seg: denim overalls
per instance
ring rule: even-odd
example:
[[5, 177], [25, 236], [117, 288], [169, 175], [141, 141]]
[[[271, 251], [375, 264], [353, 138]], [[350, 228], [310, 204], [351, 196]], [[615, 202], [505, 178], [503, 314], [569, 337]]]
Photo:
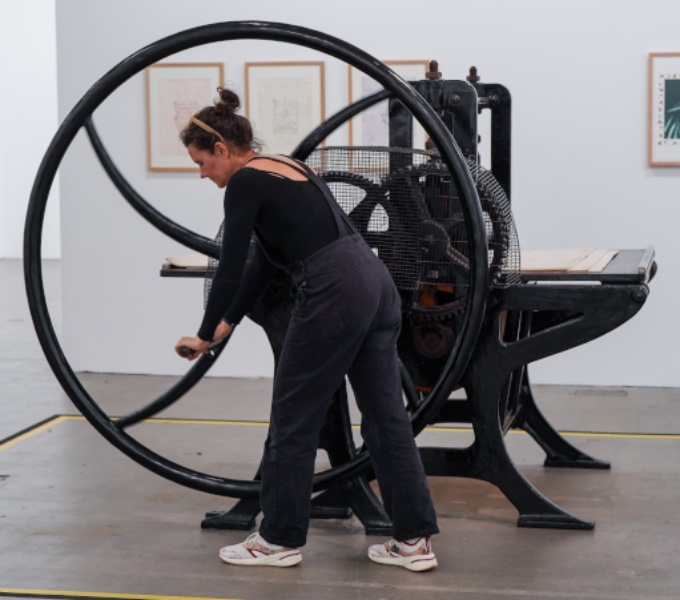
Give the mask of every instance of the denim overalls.
[[318, 187], [331, 208], [339, 233], [339, 238], [304, 259], [285, 268], [290, 274], [298, 295], [275, 375], [270, 426], [261, 467], [262, 490], [260, 499], [263, 517], [259, 532], [270, 543], [299, 548], [305, 544], [309, 524], [313, 474], [320, 433], [333, 396], [347, 374], [362, 415], [361, 434], [368, 448], [386, 511], [393, 523], [393, 538], [404, 540], [438, 533], [436, 517], [423, 467], [404, 405], [396, 344], [401, 325], [400, 298], [388, 270], [356, 231], [321, 178], [302, 162], [297, 169]]

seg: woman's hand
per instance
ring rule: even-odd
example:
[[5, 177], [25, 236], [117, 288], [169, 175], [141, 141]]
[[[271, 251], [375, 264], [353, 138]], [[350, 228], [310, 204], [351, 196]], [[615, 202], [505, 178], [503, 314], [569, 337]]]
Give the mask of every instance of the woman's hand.
[[233, 326], [224, 321], [220, 321], [220, 323], [215, 330], [213, 337], [213, 341], [222, 341], [226, 339], [231, 334], [233, 330]]
[[[212, 341], [208, 342], [203, 340], [197, 336], [193, 337], [182, 337], [175, 346], [175, 352], [182, 357], [191, 361], [196, 359], [201, 354], [210, 354], [210, 348], [218, 343], [223, 341], [230, 336], [234, 328], [233, 326], [222, 320], [215, 330]], [[187, 355], [186, 352], [187, 348], [192, 352]]]
[[[194, 337], [182, 337], [177, 343], [175, 347], [175, 352], [180, 356], [188, 360], [192, 361], [202, 354], [208, 354], [210, 342], [202, 340], [202, 339], [196, 336]], [[188, 348], [192, 351], [188, 356], [184, 355], [182, 348]]]

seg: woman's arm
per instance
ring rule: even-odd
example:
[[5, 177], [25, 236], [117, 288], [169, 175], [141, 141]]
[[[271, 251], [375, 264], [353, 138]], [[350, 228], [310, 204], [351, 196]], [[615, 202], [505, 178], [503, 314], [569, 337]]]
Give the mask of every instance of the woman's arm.
[[261, 204], [261, 195], [244, 170], [237, 173], [233, 176], [226, 190], [224, 204], [225, 223], [220, 260], [212, 284], [203, 320], [197, 334], [204, 341], [211, 341], [216, 328], [239, 293], [243, 276], [252, 233]]
[[233, 326], [238, 324], [246, 313], [250, 311], [254, 304], [263, 292], [269, 281], [275, 269], [274, 265], [270, 262], [261, 246], [259, 242], [256, 241], [252, 260], [245, 270], [239, 290], [234, 300], [224, 315], [222, 319]]

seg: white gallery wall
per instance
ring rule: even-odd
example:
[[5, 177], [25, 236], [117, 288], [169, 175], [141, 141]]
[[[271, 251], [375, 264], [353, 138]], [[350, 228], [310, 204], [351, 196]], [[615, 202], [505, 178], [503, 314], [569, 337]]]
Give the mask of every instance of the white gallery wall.
[[[529, 248], [576, 246], [629, 249], [655, 245], [660, 266], [647, 304], [630, 323], [596, 341], [534, 365], [533, 382], [562, 384], [678, 386], [676, 298], [680, 295], [679, 267], [680, 169], [647, 167], [647, 53], [680, 50], [677, 28], [680, 6], [676, 0], [544, 2], [540, 0], [489, 0], [477, 3], [452, 1], [424, 7], [400, 0], [344, 3], [208, 0], [198, 3], [180, 0], [113, 1], [61, 0], [56, 4], [60, 120], [103, 73], [143, 46], [182, 29], [218, 21], [261, 20], [285, 22], [317, 29], [349, 41], [382, 60], [437, 59], [445, 78], [464, 79], [471, 65], [476, 65], [483, 81], [506, 84], [513, 96], [513, 205], [522, 246]], [[66, 354], [75, 370], [167, 374], [183, 373], [188, 366], [171, 352], [177, 338], [195, 333], [202, 315], [202, 282], [160, 278], [158, 272], [165, 257], [188, 252], [146, 224], [118, 195], [95, 158], [82, 132], [73, 143], [60, 171], [63, 262], [63, 338]], [[145, 81], [140, 73], [124, 84], [96, 112], [93, 119], [115, 163], [139, 192], [165, 214], [195, 231], [213, 236], [221, 219], [221, 191], [192, 173], [150, 173], [146, 167]], [[165, 59], [170, 62], [224, 62], [227, 83], [243, 94], [244, 62], [322, 60], [326, 62], [326, 115], [347, 105], [347, 65], [301, 47], [270, 42], [236, 41], [199, 47]], [[245, 322], [238, 330], [212, 375], [271, 376], [272, 363], [266, 339], [259, 327]], [[329, 142], [345, 143], [348, 131], [342, 129]]]
[[[23, 0], [19, 2], [0, 0], [0, 116], [0, 220], [0, 258], [20, 258], [22, 254], [24, 222], [32, 183], [43, 155], [58, 125], [57, 100], [55, 2], [51, 0]], [[57, 259], [60, 255], [60, 239], [58, 186], [55, 186], [46, 215], [43, 237], [43, 257]]]

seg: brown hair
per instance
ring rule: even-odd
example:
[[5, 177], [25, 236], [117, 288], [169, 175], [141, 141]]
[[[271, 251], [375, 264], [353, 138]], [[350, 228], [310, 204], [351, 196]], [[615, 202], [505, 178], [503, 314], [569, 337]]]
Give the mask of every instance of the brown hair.
[[[237, 94], [229, 89], [217, 88], [220, 98], [213, 106], [207, 106], [195, 114], [192, 119], [182, 131], [179, 137], [185, 147], [191, 145], [200, 150], [205, 150], [213, 153], [214, 146], [217, 141], [222, 141], [239, 153], [243, 153], [249, 150], [261, 151], [261, 143], [254, 138], [252, 127], [248, 119], [234, 113], [240, 106], [240, 100]], [[204, 128], [197, 124], [194, 118], [208, 127]]]

